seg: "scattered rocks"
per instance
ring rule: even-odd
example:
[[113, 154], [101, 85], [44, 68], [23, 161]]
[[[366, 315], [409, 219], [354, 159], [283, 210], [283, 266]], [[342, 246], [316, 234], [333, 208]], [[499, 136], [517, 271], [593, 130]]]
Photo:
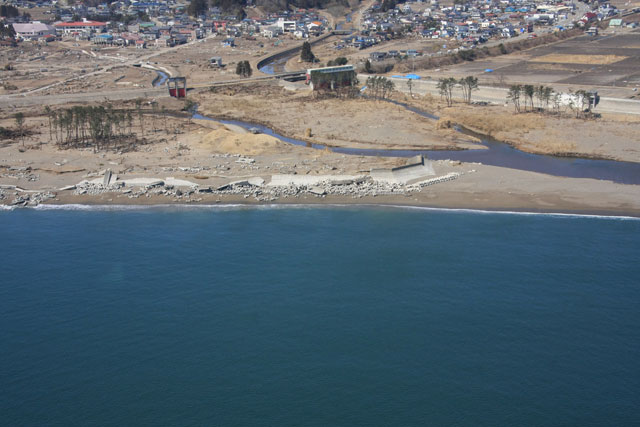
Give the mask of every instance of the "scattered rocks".
[[440, 183], [454, 180], [458, 178], [461, 174], [457, 172], [453, 172], [442, 176], [428, 179], [423, 181], [417, 182], [408, 188], [420, 188]]
[[152, 182], [147, 185], [147, 188], [152, 188], [157, 187], [164, 186], [164, 181], [162, 180], [157, 180]]
[[[29, 206], [34, 207], [45, 201], [56, 198], [56, 193], [47, 191], [45, 192], [39, 192], [24, 194], [17, 194], [13, 201], [9, 204], [10, 206], [23, 207]], [[0, 198], [1, 200], [4, 196]]]
[[[58, 191], [72, 191], [76, 195], [87, 195], [94, 196], [117, 192], [130, 198], [161, 196], [172, 198], [176, 201], [187, 203], [197, 202], [203, 199], [197, 195], [233, 195], [247, 198], [251, 197], [260, 202], [272, 202], [281, 198], [295, 198], [306, 195], [321, 197], [332, 195], [355, 198], [374, 197], [385, 195], [408, 195], [428, 186], [453, 180], [461, 176], [462, 172], [453, 172], [445, 175], [428, 179], [408, 185], [386, 181], [376, 181], [370, 176], [345, 177], [335, 176], [328, 176], [321, 181], [304, 179], [304, 183], [273, 179], [279, 176], [273, 176], [268, 186], [260, 176], [236, 181], [217, 187], [192, 185], [186, 189], [162, 180], [149, 180], [136, 186], [129, 184], [125, 189], [123, 181], [115, 181], [113, 173], [107, 181], [107, 173], [104, 180], [84, 181], [76, 185], [63, 187]], [[2, 190], [15, 190], [15, 199], [10, 203], [14, 206], [34, 206], [46, 200], [56, 197], [55, 193], [48, 192], [23, 194], [21, 189], [5, 185], [0, 190], [0, 201], [6, 197]]]
[[255, 159], [251, 158], [241, 157], [234, 162], [237, 163], [251, 164], [255, 163]]
[[40, 177], [38, 174], [33, 173], [30, 166], [20, 166], [22, 167], [14, 166], [10, 166], [6, 168], [6, 172], [0, 175], [0, 177], [5, 178], [10, 178], [18, 180], [21, 179], [25, 179], [31, 182], [39, 181]]

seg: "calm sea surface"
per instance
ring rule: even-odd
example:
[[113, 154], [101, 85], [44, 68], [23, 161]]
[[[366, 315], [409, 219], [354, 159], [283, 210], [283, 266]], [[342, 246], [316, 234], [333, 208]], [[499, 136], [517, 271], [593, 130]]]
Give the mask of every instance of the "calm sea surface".
[[433, 211], [384, 208], [247, 208], [104, 210], [23, 210], [0, 213], [0, 426], [138, 425], [211, 426], [628, 426], [640, 424], [640, 224], [639, 220]]

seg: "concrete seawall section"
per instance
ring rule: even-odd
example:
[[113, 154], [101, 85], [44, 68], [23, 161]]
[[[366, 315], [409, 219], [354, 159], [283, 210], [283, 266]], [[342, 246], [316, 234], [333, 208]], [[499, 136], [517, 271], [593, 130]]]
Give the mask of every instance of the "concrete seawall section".
[[372, 169], [370, 174], [372, 179], [375, 181], [396, 184], [411, 184], [418, 181], [423, 180], [427, 177], [436, 175], [432, 163], [429, 161], [425, 161], [423, 157], [419, 155], [409, 159], [408, 160], [406, 165], [394, 168], [386, 169]]

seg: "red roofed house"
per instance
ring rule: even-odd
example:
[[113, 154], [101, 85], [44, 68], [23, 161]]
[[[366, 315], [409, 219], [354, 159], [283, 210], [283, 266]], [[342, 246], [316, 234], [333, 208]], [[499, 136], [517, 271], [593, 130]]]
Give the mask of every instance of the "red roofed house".
[[107, 24], [103, 22], [93, 21], [84, 20], [79, 22], [61, 22], [54, 24], [55, 28], [65, 34], [68, 34], [76, 32], [101, 32], [106, 28]]

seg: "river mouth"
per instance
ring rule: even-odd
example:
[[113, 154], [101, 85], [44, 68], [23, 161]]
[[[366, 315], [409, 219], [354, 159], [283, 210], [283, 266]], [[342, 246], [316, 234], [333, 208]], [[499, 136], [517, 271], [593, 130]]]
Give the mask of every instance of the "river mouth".
[[[605, 180], [623, 184], [640, 185], [640, 163], [632, 162], [574, 157], [566, 157], [529, 153], [519, 150], [511, 145], [493, 139], [487, 136], [464, 129], [457, 129], [463, 133], [479, 138], [483, 148], [462, 150], [405, 150], [335, 147], [299, 140], [281, 135], [264, 125], [242, 121], [211, 118], [195, 113], [193, 119], [213, 120], [223, 123], [236, 125], [248, 130], [256, 130], [290, 144], [335, 152], [350, 155], [390, 157], [407, 157], [422, 155], [431, 160], [449, 160], [503, 167], [562, 177]], [[259, 69], [266, 73], [284, 71], [284, 66], [290, 56], [276, 58]], [[423, 117], [435, 120], [440, 119], [435, 115], [398, 101], [389, 101]]]
[[304, 141], [282, 135], [264, 125], [242, 121], [214, 118], [195, 113], [193, 119], [211, 120], [226, 124], [236, 125], [253, 132], [258, 131], [289, 144], [348, 155], [390, 157], [409, 157], [417, 155], [422, 155], [431, 160], [449, 160], [488, 165], [541, 173], [554, 176], [576, 178], [586, 178], [611, 181], [623, 184], [640, 185], [640, 163], [570, 157], [561, 157], [528, 153], [519, 150], [508, 144], [484, 138], [479, 144], [484, 147], [480, 149], [456, 150], [401, 150], [337, 147]]

